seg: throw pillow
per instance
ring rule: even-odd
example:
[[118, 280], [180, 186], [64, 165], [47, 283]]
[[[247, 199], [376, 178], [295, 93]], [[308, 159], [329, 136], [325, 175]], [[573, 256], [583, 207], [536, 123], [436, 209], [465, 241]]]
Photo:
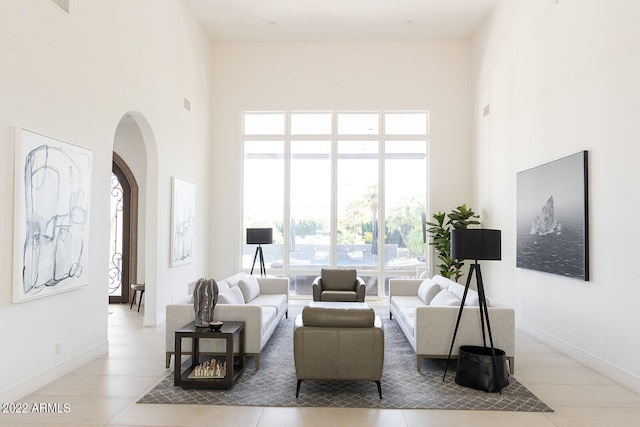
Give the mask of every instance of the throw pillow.
[[441, 289], [439, 285], [430, 279], [425, 279], [422, 283], [418, 289], [418, 296], [424, 303], [428, 305], [435, 296], [439, 293]]
[[243, 279], [238, 282], [238, 286], [242, 292], [244, 298], [244, 302], [248, 303], [258, 296], [260, 295], [260, 288], [259, 284], [257, 280], [254, 276], [247, 276], [247, 278]]
[[[478, 292], [470, 288], [467, 293], [465, 301], [465, 306], [479, 306], [479, 297]], [[453, 294], [460, 300], [461, 300], [464, 294], [465, 287], [455, 282], [451, 282], [448, 288], [449, 291]]]
[[465, 306], [479, 306], [479, 295], [475, 290], [471, 289], [469, 289], [465, 302]]
[[230, 287], [226, 280], [220, 280], [222, 281], [217, 281], [219, 292], [220, 293], [221, 293], [229, 289]]
[[242, 292], [239, 287], [233, 286], [228, 290], [219, 294], [218, 297], [218, 304], [244, 304], [244, 298]]
[[225, 279], [229, 286], [230, 287], [238, 286], [240, 280], [244, 280], [249, 276], [245, 272], [241, 272], [236, 274]]
[[453, 294], [446, 289], [442, 289], [431, 301], [429, 306], [460, 306], [460, 300]]

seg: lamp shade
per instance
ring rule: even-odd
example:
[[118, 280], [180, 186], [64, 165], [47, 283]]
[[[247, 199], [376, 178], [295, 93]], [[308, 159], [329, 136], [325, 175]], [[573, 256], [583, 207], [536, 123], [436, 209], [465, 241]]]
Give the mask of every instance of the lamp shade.
[[273, 244], [272, 228], [247, 228], [246, 233], [246, 244]]
[[455, 229], [451, 231], [450, 238], [451, 258], [459, 260], [469, 259], [478, 260], [501, 260], [501, 231], [489, 229]]

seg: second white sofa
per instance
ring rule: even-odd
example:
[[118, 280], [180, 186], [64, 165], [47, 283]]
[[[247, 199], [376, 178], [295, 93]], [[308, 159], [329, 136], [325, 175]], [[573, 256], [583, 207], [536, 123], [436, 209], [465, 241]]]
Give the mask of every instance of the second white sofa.
[[[444, 277], [437, 275], [430, 279], [390, 279], [390, 314], [396, 321], [417, 354], [417, 370], [420, 372], [423, 358], [447, 358], [450, 348], [464, 290], [464, 286]], [[510, 372], [514, 374], [515, 338], [515, 314], [513, 309], [501, 306], [487, 298], [487, 302], [494, 347], [505, 351], [510, 367]], [[480, 319], [478, 294], [475, 290], [469, 289], [451, 357], [457, 357], [460, 345], [483, 345], [482, 330]], [[488, 334], [485, 341], [490, 346]]]

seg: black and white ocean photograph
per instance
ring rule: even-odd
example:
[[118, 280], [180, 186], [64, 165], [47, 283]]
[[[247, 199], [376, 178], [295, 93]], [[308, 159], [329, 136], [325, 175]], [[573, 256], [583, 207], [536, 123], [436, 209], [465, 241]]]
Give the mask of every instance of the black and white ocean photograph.
[[516, 267], [540, 271], [589, 281], [588, 260], [588, 241], [587, 150], [576, 154], [517, 173], [517, 246]]

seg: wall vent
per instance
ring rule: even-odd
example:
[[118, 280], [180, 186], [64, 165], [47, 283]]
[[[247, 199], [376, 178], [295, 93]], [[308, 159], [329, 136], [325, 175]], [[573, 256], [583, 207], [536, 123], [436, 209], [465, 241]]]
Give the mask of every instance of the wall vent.
[[69, 14], [70, 10], [70, 0], [52, 0], [52, 2], [56, 4], [58, 6], [68, 14]]

